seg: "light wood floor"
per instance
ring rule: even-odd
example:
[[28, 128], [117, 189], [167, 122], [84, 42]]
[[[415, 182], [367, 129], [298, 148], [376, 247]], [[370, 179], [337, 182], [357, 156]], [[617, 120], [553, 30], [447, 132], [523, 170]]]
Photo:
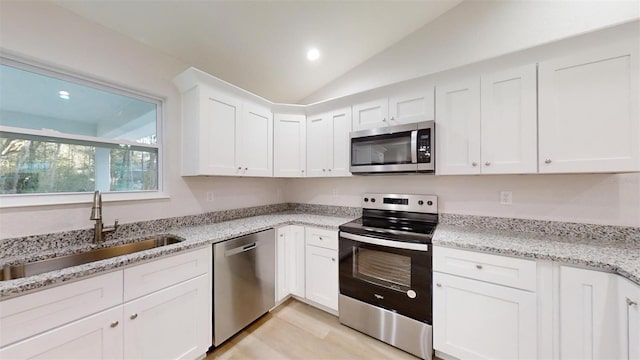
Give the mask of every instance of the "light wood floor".
[[221, 359], [359, 359], [406, 359], [414, 360], [418, 358], [340, 324], [337, 317], [312, 307], [296, 300], [290, 299], [272, 312], [266, 315], [250, 326], [207, 355], [206, 360]]

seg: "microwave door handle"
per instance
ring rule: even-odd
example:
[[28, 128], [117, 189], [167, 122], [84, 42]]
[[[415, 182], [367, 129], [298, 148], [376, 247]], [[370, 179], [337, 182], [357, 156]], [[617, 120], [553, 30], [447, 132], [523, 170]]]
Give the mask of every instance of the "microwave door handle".
[[417, 151], [418, 153], [417, 144], [417, 140], [418, 130], [415, 130], [411, 131], [411, 160], [413, 164], [417, 164]]

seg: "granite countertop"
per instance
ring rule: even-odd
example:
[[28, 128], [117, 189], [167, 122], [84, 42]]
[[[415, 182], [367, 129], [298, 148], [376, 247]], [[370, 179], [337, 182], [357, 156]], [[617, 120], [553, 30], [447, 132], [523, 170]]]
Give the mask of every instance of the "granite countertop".
[[[85, 264], [22, 278], [0, 282], [0, 300], [24, 294], [28, 292], [54, 285], [139, 263], [152, 259], [186, 250], [206, 247], [212, 244], [259, 231], [280, 226], [294, 224], [337, 230], [338, 226], [353, 219], [353, 217], [344, 217], [292, 212], [262, 215], [221, 222], [208, 225], [179, 227], [162, 232], [162, 234], [176, 236], [183, 239], [183, 242]], [[35, 254], [30, 258], [20, 260], [33, 261], [48, 257], [66, 255], [60, 252], [50, 255]], [[16, 258], [9, 258], [0, 260], [0, 267], [10, 263], [16, 262]], [[81, 251], [77, 248], [70, 248], [69, 253]], [[128, 242], [121, 240], [112, 244]], [[95, 245], [89, 244], [84, 247], [95, 247]]]
[[615, 241], [579, 238], [568, 236], [556, 236], [504, 230], [494, 230], [472, 227], [446, 225], [440, 224], [437, 228], [432, 241], [434, 245], [452, 247], [492, 253], [497, 254], [544, 260], [550, 260], [566, 264], [584, 266], [614, 272], [640, 285], [640, 247], [636, 241]]

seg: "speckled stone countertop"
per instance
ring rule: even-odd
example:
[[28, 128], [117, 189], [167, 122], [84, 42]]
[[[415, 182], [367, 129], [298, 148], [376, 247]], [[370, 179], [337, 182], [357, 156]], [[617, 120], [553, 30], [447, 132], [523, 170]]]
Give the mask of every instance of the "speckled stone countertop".
[[[205, 225], [178, 227], [161, 232], [162, 234], [171, 235], [184, 239], [182, 242], [175, 244], [98, 261], [32, 276], [0, 282], [0, 300], [20, 295], [46, 287], [120, 268], [152, 259], [186, 250], [206, 247], [212, 244], [270, 228], [291, 224], [296, 224], [337, 230], [339, 225], [351, 220], [355, 217], [334, 216], [303, 213], [292, 211], [288, 212], [262, 215]], [[48, 255], [36, 254], [31, 258], [16, 259], [16, 257], [2, 259], [0, 267], [18, 261], [32, 261], [47, 257], [66, 255], [59, 251]], [[136, 240], [131, 238], [105, 243], [106, 246]], [[66, 254], [83, 250], [76, 247], [65, 249]], [[96, 245], [85, 245], [85, 250]]]
[[[440, 223], [437, 228], [432, 241], [434, 245], [452, 247], [512, 256], [554, 261], [562, 263], [590, 267], [614, 272], [623, 276], [640, 285], [640, 243], [636, 237], [631, 235], [616, 238], [606, 237], [599, 239], [594, 239], [508, 230], [497, 230], [472, 226], [450, 225]], [[637, 228], [628, 228], [635, 232]]]

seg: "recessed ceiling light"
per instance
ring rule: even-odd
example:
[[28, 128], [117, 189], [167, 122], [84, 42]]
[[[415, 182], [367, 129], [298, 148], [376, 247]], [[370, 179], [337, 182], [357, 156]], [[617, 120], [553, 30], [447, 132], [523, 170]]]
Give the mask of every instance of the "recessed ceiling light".
[[68, 100], [70, 99], [70, 95], [69, 92], [65, 91], [59, 91], [59, 96], [61, 99]]
[[320, 53], [318, 49], [314, 48], [312, 48], [307, 52], [307, 56], [308, 60], [313, 61], [317, 60], [320, 56]]

